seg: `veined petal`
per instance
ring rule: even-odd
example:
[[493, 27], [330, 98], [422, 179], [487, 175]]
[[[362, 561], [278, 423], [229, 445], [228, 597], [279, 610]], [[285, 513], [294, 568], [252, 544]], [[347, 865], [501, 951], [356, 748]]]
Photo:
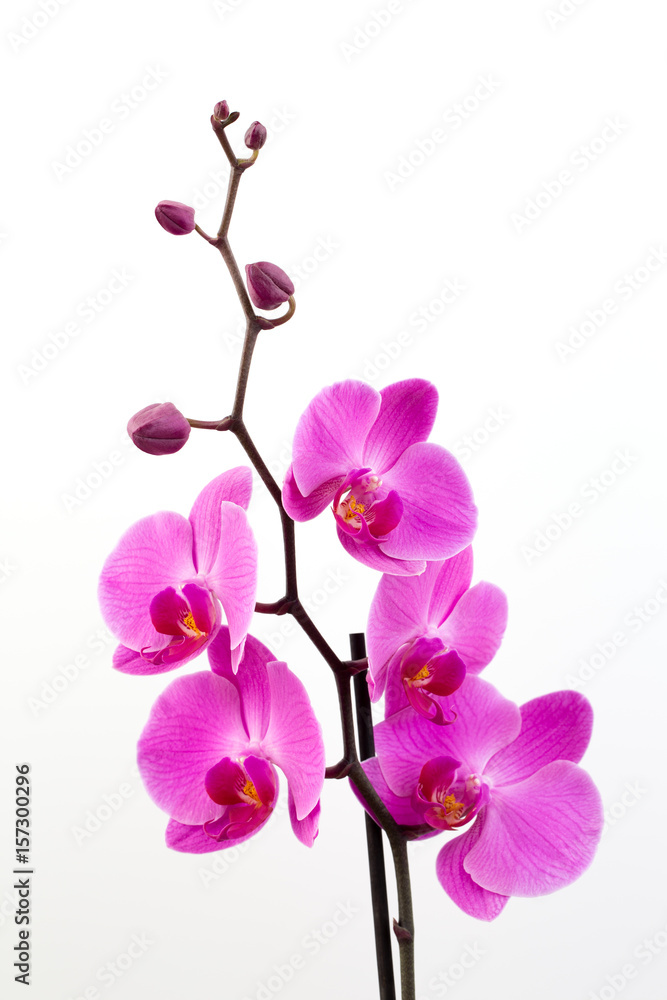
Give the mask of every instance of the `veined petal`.
[[[112, 662], [113, 667], [121, 672], [133, 675], [149, 675], [167, 672], [181, 665], [181, 662], [155, 663], [142, 656], [140, 651], [134, 650], [120, 644], [114, 652]], [[165, 647], [169, 645], [169, 637], [161, 636]]]
[[206, 576], [206, 582], [221, 601], [228, 622], [232, 651], [240, 645], [248, 631], [254, 610], [257, 582], [257, 546], [245, 512], [236, 504], [223, 501], [221, 505], [220, 543], [216, 559]]
[[228, 627], [222, 627], [208, 649], [209, 662], [213, 671], [234, 684], [240, 695], [240, 707], [249, 741], [258, 742], [262, 740], [268, 727], [271, 713], [271, 692], [266, 664], [274, 660], [274, 654], [258, 640], [251, 635], [247, 636], [243, 654], [236, 673], [233, 671]]
[[381, 549], [383, 543], [358, 541], [352, 536], [344, 532], [337, 524], [337, 532], [339, 540], [348, 553], [366, 566], [384, 573], [401, 576], [418, 574], [424, 571], [426, 564], [424, 560], [405, 560], [395, 558], [385, 555]]
[[436, 874], [443, 888], [457, 906], [467, 914], [481, 920], [491, 921], [498, 916], [510, 897], [484, 889], [475, 882], [464, 868], [464, 863], [468, 853], [477, 843], [482, 832], [486, 810], [482, 810], [471, 828], [447, 842], [438, 855], [436, 862]]
[[127, 530], [104, 564], [99, 583], [99, 601], [106, 624], [114, 635], [123, 645], [138, 651], [146, 647], [158, 647], [163, 644], [163, 639], [152, 625], [149, 608], [154, 596], [169, 586], [176, 587], [196, 575], [192, 557], [192, 530], [189, 522], [179, 514], [172, 512], [161, 512], [140, 520]]
[[379, 412], [381, 399], [380, 394], [366, 383], [354, 380], [346, 380], [325, 388], [313, 399], [300, 419], [294, 436], [292, 471], [299, 491], [306, 497], [321, 484], [345, 475], [352, 469], [362, 467], [361, 457], [365, 440]]
[[592, 731], [593, 715], [591, 705], [583, 695], [575, 691], [562, 691], [550, 693], [532, 700], [521, 707], [522, 728], [515, 740], [492, 757], [486, 768], [486, 773], [496, 786], [505, 785], [522, 781], [544, 766], [556, 760], [580, 761], [588, 745]]
[[319, 831], [320, 802], [318, 802], [307, 816], [301, 820], [297, 818], [293, 796], [290, 789], [288, 792], [288, 808], [289, 816], [292, 827], [294, 833], [301, 843], [308, 847], [312, 847], [318, 835]]
[[433, 443], [423, 442], [411, 445], [401, 456], [383, 480], [385, 488], [397, 490], [403, 503], [403, 518], [386, 540], [380, 543], [383, 552], [393, 557], [407, 559], [441, 560], [454, 555], [470, 543], [476, 529], [477, 515], [470, 485], [458, 461], [443, 448]]
[[262, 743], [262, 753], [284, 771], [294, 801], [297, 819], [302, 821], [312, 811], [319, 800], [324, 782], [325, 759], [321, 728], [315, 716], [306, 691], [299, 679], [290, 671], [285, 663], [273, 662], [267, 667], [271, 691], [271, 717], [268, 729]]
[[189, 825], [204, 823], [220, 816], [220, 807], [211, 800], [206, 791], [205, 780], [207, 772], [224, 757], [239, 758], [248, 754], [248, 741], [241, 717], [238, 693], [231, 683], [209, 671], [179, 677], [172, 682], [154, 704], [138, 745], [138, 766], [148, 792], [155, 803], [178, 821]]
[[446, 645], [456, 650], [464, 661], [468, 672], [474, 674], [479, 673], [491, 660], [500, 646], [507, 625], [507, 598], [500, 588], [490, 583], [480, 582], [464, 593], [449, 616], [438, 629], [438, 634]]
[[466, 856], [463, 866], [473, 880], [488, 890], [505, 895], [529, 897], [545, 894], [570, 884], [583, 873], [592, 861], [602, 831], [603, 813], [600, 795], [588, 774], [572, 762], [559, 760], [547, 765], [520, 783], [493, 788], [491, 800], [486, 809], [484, 829], [477, 843]]
[[207, 824], [208, 835], [205, 831], [202, 824], [194, 825], [184, 824], [172, 819], [169, 823], [166, 830], [166, 843], [169, 848], [181, 852], [198, 854], [216, 851], [231, 847], [248, 839], [257, 832], [257, 828], [250, 829], [231, 839], [217, 841], [214, 836], [224, 825], [226, 821], [224, 817]]
[[381, 403], [378, 415], [368, 434], [363, 451], [364, 459], [363, 465], [368, 465], [381, 475], [392, 467], [406, 448], [414, 443], [426, 440], [431, 432], [437, 411], [438, 393], [434, 384], [422, 379], [410, 379], [387, 386], [380, 391]]
[[282, 498], [283, 506], [288, 515], [297, 522], [307, 521], [317, 516], [324, 511], [334, 498], [339, 487], [343, 482], [345, 477], [341, 475], [318, 486], [306, 497], [301, 494], [295, 482], [291, 464], [283, 483]]
[[252, 476], [249, 467], [241, 466], [222, 473], [206, 486], [197, 497], [191, 510], [189, 519], [193, 529], [194, 546], [193, 557], [198, 573], [203, 576], [209, 573], [216, 563], [221, 543], [222, 520], [221, 515], [221, 505], [222, 501], [234, 503], [246, 510], [249, 504], [252, 488]]
[[427, 620], [431, 625], [440, 626], [453, 611], [458, 602], [470, 586], [473, 570], [473, 555], [471, 546], [467, 546], [455, 555], [448, 559], [429, 564], [429, 570], [433, 566], [432, 575], [432, 587], [427, 615]]
[[455, 724], [446, 726], [436, 726], [409, 708], [399, 712], [375, 727], [375, 741], [377, 752], [384, 775], [390, 787], [397, 795], [410, 795], [417, 783], [422, 766], [432, 758], [447, 755], [461, 761], [468, 773], [482, 774], [490, 757], [518, 736], [521, 725], [521, 716], [518, 706], [504, 698], [493, 686], [477, 677], [467, 676], [460, 688], [448, 698], [447, 705], [457, 716]]
[[409, 576], [397, 576], [386, 572], [382, 577], [372, 600], [367, 629], [369, 673], [373, 686], [372, 699], [377, 700], [384, 690], [388, 663], [403, 644], [428, 631], [428, 611], [432, 590], [441, 564], [428, 562], [423, 573]]

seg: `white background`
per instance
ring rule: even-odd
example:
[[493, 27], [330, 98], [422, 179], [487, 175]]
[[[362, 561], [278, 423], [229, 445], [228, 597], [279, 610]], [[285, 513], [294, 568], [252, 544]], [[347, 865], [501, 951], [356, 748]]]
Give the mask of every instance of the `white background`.
[[[457, 911], [434, 878], [439, 838], [415, 849], [413, 864], [419, 997], [603, 1000], [664, 1000], [667, 941], [664, 846], [664, 644], [667, 559], [664, 542], [664, 313], [666, 273], [664, 23], [656, 3], [591, 0], [558, 3], [423, 0], [321, 5], [304, 0], [207, 2], [8, 0], [2, 9], [3, 170], [0, 255], [4, 286], [2, 605], [4, 613], [0, 862], [0, 976], [11, 997], [26, 994], [13, 980], [13, 764], [29, 760], [34, 778], [33, 999], [222, 999], [374, 997], [376, 992], [362, 814], [344, 782], [326, 784], [320, 837], [310, 852], [294, 839], [283, 811], [244, 852], [187, 857], [163, 846], [164, 815], [148, 800], [134, 767], [135, 743], [155, 698], [172, 677], [132, 678], [116, 673], [95, 595], [99, 568], [127, 525], [161, 508], [187, 513], [196, 494], [215, 474], [244, 460], [232, 437], [198, 432], [179, 455], [159, 460], [128, 448], [125, 421], [148, 402], [171, 399], [190, 417], [214, 419], [229, 412], [236, 375], [239, 308], [218, 255], [196, 236], [173, 240], [156, 224], [152, 208], [162, 198], [197, 204], [200, 225], [214, 231], [221, 215], [227, 168], [208, 121], [214, 102], [226, 97], [242, 118], [229, 135], [240, 152], [245, 127], [255, 118], [270, 126], [271, 139], [242, 183], [230, 237], [240, 263], [270, 259], [297, 276], [297, 313], [288, 326], [260, 338], [247, 398], [247, 422], [263, 454], [281, 476], [297, 418], [319, 388], [343, 377], [364, 377], [377, 387], [415, 375], [433, 379], [442, 399], [433, 438], [461, 456], [480, 510], [475, 577], [503, 586], [509, 597], [509, 626], [501, 651], [484, 675], [518, 702], [575, 684], [592, 700], [597, 719], [585, 764], [601, 788], [609, 821], [593, 868], [569, 889], [536, 900], [512, 900], [494, 924], [479, 923]], [[301, 587], [325, 636], [344, 657], [348, 631], [363, 630], [377, 575], [345, 556], [326, 515], [298, 529]], [[329, 763], [341, 756], [333, 682], [301, 636], [281, 634], [286, 619], [262, 620], [253, 628], [304, 679], [325, 729]], [[277, 514], [258, 488], [250, 513], [261, 547], [260, 600], [274, 600], [282, 587]], [[589, 320], [569, 354], [557, 349]], [[302, 967], [284, 982], [296, 954]]]

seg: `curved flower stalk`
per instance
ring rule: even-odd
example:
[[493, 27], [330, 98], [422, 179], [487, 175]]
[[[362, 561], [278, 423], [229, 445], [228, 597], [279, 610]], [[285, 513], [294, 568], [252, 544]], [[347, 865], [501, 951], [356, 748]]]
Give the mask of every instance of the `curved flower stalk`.
[[438, 880], [453, 901], [469, 915], [488, 921], [498, 916], [511, 896], [537, 897], [573, 883], [590, 864], [602, 832], [603, 818], [601, 798], [589, 775], [577, 765], [589, 742], [592, 726], [592, 710], [587, 700], [576, 691], [562, 691], [536, 698], [519, 708], [482, 679], [470, 675], [452, 698], [458, 717], [454, 726], [436, 727], [409, 708], [375, 726], [377, 757], [362, 764], [396, 821], [407, 827], [410, 836], [419, 838], [469, 827], [442, 848], [435, 863]]
[[483, 581], [470, 588], [473, 568], [472, 548], [468, 546], [449, 560], [429, 562], [420, 576], [404, 577], [383, 574], [371, 605], [368, 624], [368, 682], [372, 700], [376, 701], [385, 694], [385, 716], [390, 716], [410, 703], [414, 709], [440, 725], [453, 720], [444, 715], [445, 703], [439, 703], [438, 697], [452, 694], [462, 683], [466, 673], [477, 674], [489, 663], [499, 648], [507, 623], [507, 600], [501, 589]]
[[321, 732], [303, 685], [284, 663], [274, 661], [271, 652], [252, 636], [247, 637], [245, 652], [234, 674], [228, 628], [221, 627], [208, 649], [212, 670], [176, 678], [158, 699], [139, 741], [138, 764], [144, 784], [156, 804], [171, 816], [166, 835], [168, 847], [190, 853], [202, 853], [226, 848], [249, 838], [266, 824], [275, 807], [279, 788], [276, 767], [283, 771], [288, 783], [288, 808], [293, 831], [301, 842], [311, 847], [318, 833], [319, 801], [324, 779], [324, 750]]
[[311, 520], [331, 504], [339, 539], [348, 552], [367, 566], [390, 574], [409, 575], [423, 573], [427, 560], [447, 558], [464, 548], [474, 536], [477, 514], [468, 480], [456, 459], [441, 446], [427, 442], [436, 414], [438, 398], [436, 387], [424, 380], [412, 379], [391, 385], [379, 392], [363, 382], [348, 379], [320, 391], [300, 418], [294, 438], [293, 460], [283, 486], [283, 505], [295, 521]]
[[254, 610], [256, 587], [256, 544], [245, 513], [251, 494], [251, 473], [247, 467], [237, 467], [217, 477], [200, 492], [187, 519], [175, 512], [161, 512], [141, 519], [124, 534], [104, 565], [99, 586], [99, 600], [107, 626], [121, 643], [114, 655], [114, 667], [131, 674], [151, 674], [173, 670], [197, 656], [214, 638], [221, 625], [220, 603], [228, 622], [232, 645], [232, 662], [236, 668], [243, 653], [243, 646]]

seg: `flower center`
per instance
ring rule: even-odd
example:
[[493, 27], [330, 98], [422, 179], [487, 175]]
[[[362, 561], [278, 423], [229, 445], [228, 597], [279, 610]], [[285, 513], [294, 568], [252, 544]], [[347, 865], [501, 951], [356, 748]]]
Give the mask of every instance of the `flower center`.
[[404, 691], [412, 707], [423, 716], [438, 725], [447, 725], [456, 720], [456, 713], [449, 719], [445, 714], [446, 703], [438, 703], [436, 698], [449, 696], [461, 686], [466, 674], [465, 665], [456, 651], [448, 648], [437, 635], [433, 636], [423, 635], [412, 641], [405, 650], [400, 662], [400, 676]]
[[181, 618], [181, 622], [185, 630], [195, 637], [201, 637], [204, 633], [198, 628], [191, 610], [188, 610], [186, 614]]
[[255, 801], [259, 805], [261, 801], [259, 795], [255, 786], [252, 781], [248, 778], [246, 781], [242, 791], [243, 795], [248, 797]]
[[447, 755], [429, 761], [423, 767], [413, 797], [413, 804], [423, 815], [426, 822], [434, 828], [444, 830], [455, 829], [468, 823], [486, 803], [488, 798], [488, 789], [479, 776], [474, 773], [464, 776], [460, 774], [461, 764]]
[[406, 683], [413, 684], [413, 686], [416, 682], [428, 679], [430, 677], [430, 673], [429, 664], [425, 664], [419, 671], [410, 677], [405, 678]]
[[385, 536], [397, 526], [402, 517], [403, 506], [397, 492], [382, 490], [383, 485], [380, 477], [367, 468], [351, 471], [339, 488], [334, 498], [332, 510], [339, 526], [346, 534], [354, 536], [360, 541], [374, 541]]

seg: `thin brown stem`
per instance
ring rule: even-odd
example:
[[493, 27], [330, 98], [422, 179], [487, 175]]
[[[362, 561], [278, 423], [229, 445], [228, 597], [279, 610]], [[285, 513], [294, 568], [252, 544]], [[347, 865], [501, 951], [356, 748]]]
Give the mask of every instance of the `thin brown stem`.
[[[348, 776], [375, 822], [385, 831], [391, 846], [396, 876], [400, 916], [395, 926], [401, 961], [402, 1000], [415, 1000], [414, 973], [414, 932], [406, 837], [373, 786], [361, 765], [357, 751], [350, 684], [352, 676], [368, 665], [362, 656], [343, 662], [326, 641], [311, 619], [299, 598], [298, 590], [294, 522], [283, 508], [281, 490], [256, 447], [243, 421], [243, 411], [253, 353], [263, 322], [255, 313], [228, 239], [229, 228], [242, 173], [257, 159], [255, 155], [245, 160], [237, 159], [228, 140], [224, 126], [213, 117], [213, 128], [231, 167], [223, 216], [217, 236], [212, 238], [196, 225], [195, 230], [220, 252], [234, 285], [246, 319], [246, 330], [232, 414], [220, 421], [189, 420], [190, 426], [207, 429], [231, 431], [237, 438], [277, 506], [281, 520], [285, 566], [285, 596], [274, 602], [256, 604], [256, 611], [278, 615], [291, 614], [332, 670], [338, 692], [343, 744], [343, 757], [338, 763], [326, 769], [326, 777], [337, 778]], [[294, 300], [290, 299], [288, 313], [272, 322], [276, 327], [289, 319], [294, 311]]]

